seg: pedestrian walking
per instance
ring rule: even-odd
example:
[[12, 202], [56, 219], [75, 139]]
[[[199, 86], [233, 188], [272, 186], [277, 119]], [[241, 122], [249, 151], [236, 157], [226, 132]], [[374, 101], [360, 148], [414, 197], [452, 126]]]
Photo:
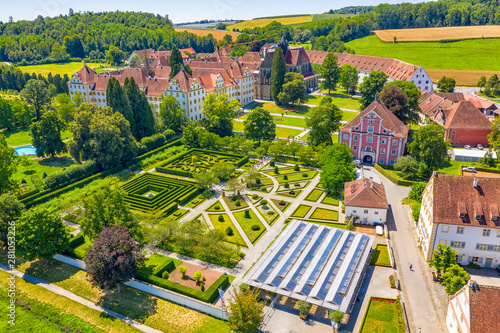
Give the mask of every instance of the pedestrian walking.
[[412, 266], [413, 267], [411, 263], [410, 265], [410, 270], [412, 270]]

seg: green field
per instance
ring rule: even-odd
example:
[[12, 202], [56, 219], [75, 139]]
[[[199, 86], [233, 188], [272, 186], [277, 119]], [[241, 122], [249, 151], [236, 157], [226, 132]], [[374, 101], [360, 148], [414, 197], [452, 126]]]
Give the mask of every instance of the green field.
[[[360, 108], [359, 98], [353, 97], [339, 89], [337, 90], [331, 94], [333, 104], [339, 107], [339, 108], [357, 110]], [[318, 105], [323, 97], [319, 95], [309, 95], [306, 104], [313, 105]], [[323, 93], [327, 95], [328, 91], [325, 91]]]
[[246, 108], [248, 110], [252, 110], [259, 107], [263, 108], [267, 110], [271, 113], [284, 114], [289, 110], [298, 111], [296, 112], [290, 112], [291, 115], [302, 115], [306, 114], [309, 110], [309, 107], [304, 105], [300, 105], [294, 106], [296, 105], [280, 106], [274, 104], [274, 102], [257, 102]]
[[295, 217], [304, 218], [312, 207], [310, 206], [301, 204], [296, 209], [291, 215], [291, 217]]
[[[227, 241], [231, 243], [241, 245], [239, 246], [247, 247], [247, 246], [244, 240], [227, 214], [209, 214], [209, 217], [215, 229], [216, 229], [222, 232], [226, 235]], [[233, 231], [233, 235], [229, 236], [224, 232], [229, 226]], [[220, 222], [218, 219], [219, 215], [223, 215], [224, 221]]]
[[325, 220], [334, 221], [338, 221], [338, 212], [339, 211], [320, 208], [316, 208], [313, 212], [310, 217], [312, 219]]
[[44, 174], [48, 175], [56, 171], [58, 171], [71, 165], [75, 162], [69, 158], [65, 157], [57, 157], [53, 159], [49, 157], [41, 159], [34, 159], [30, 160], [30, 167], [21, 166], [19, 165], [16, 172], [12, 177], [13, 180], [20, 181], [25, 180], [30, 187], [34, 189], [34, 187], [31, 181], [31, 177], [36, 174], [42, 179]]
[[318, 189], [313, 189], [306, 198], [305, 200], [313, 202], [316, 202], [320, 197], [323, 194], [324, 190]]
[[[0, 133], [2, 133], [6, 136], [7, 144], [12, 147], [26, 145], [31, 145], [32, 139], [29, 129], [15, 129], [17, 130], [10, 131], [0, 130]], [[69, 130], [65, 130], [61, 132], [61, 136], [62, 140], [66, 140], [73, 137], [73, 133]]]
[[500, 71], [500, 39], [484, 39], [464, 40], [450, 43], [432, 42], [412, 42], [390, 43], [383, 42], [374, 35], [348, 42], [345, 45], [355, 50], [356, 54], [395, 58], [416, 65], [422, 66], [426, 69], [445, 69], [468, 70], [477, 70]]
[[335, 199], [331, 194], [329, 194], [325, 196], [321, 202], [323, 204], [331, 205], [336, 206], [340, 205], [339, 204], [338, 195]]
[[401, 307], [398, 300], [394, 299], [381, 299], [372, 297], [370, 300], [367, 311], [364, 318], [360, 333], [400, 333], [405, 332], [405, 329], [403, 320]]
[[[62, 76], [66, 74], [71, 77], [71, 75], [80, 70], [83, 66], [83, 62], [67, 62], [69, 63], [47, 64], [38, 65], [22, 66], [16, 67], [23, 72], [40, 74], [46, 77], [50, 72], [52, 75], [59, 74]], [[99, 63], [87, 63], [87, 66], [95, 70], [99, 71], [100, 67], [105, 68], [110, 66], [109, 64]]]
[[[245, 211], [241, 211], [233, 213], [234, 216], [252, 244], [255, 244], [262, 234], [266, 232], [266, 229], [262, 223], [253, 211], [253, 210], [249, 209], [250, 218], [245, 218]], [[253, 224], [259, 226], [259, 230], [253, 230], [252, 228]]]
[[370, 265], [389, 267], [392, 267], [390, 260], [390, 258], [387, 245], [381, 244], [377, 244], [375, 249], [370, 260]]

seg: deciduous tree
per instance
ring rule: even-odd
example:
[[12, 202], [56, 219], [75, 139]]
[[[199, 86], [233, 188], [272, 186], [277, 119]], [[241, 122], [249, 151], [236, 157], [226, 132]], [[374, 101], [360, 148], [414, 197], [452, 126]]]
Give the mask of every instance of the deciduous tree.
[[340, 71], [340, 76], [339, 83], [349, 94], [353, 95], [355, 93], [357, 82], [358, 84], [358, 74], [357, 68], [349, 64], [345, 64], [341, 66]]
[[446, 287], [446, 291], [448, 295], [453, 295], [465, 285], [468, 281], [470, 276], [462, 267], [457, 264], [454, 264], [449, 267], [447, 271], [441, 275], [442, 280], [442, 284]]
[[303, 76], [298, 73], [290, 72], [285, 74], [285, 78], [284, 83], [282, 87], [282, 91], [278, 95], [279, 104], [286, 105], [290, 103], [304, 103], [307, 99], [306, 93], [306, 89]]
[[362, 97], [360, 101], [362, 110], [372, 103], [375, 99], [376, 94], [381, 92], [386, 82], [388, 77], [385, 73], [377, 71], [371, 71], [369, 75], [365, 77], [359, 87], [360, 92]]
[[45, 82], [41, 80], [36, 79], [32, 79], [27, 82], [24, 88], [21, 92], [21, 96], [33, 109], [35, 114], [36, 120], [40, 120], [43, 111], [46, 106], [50, 104], [51, 98], [49, 90]]
[[315, 107], [310, 110], [306, 119], [306, 125], [308, 129], [310, 129], [308, 140], [309, 144], [313, 146], [317, 146], [323, 143], [330, 145], [333, 144], [331, 135], [339, 129], [341, 125], [342, 115], [342, 111], [337, 106], [332, 103], [332, 98], [327, 96], [322, 98], [318, 107]]
[[61, 137], [61, 132], [65, 129], [66, 125], [54, 111], [48, 111], [43, 114], [39, 122], [32, 123], [30, 130], [33, 139], [32, 144], [36, 149], [37, 157], [43, 157], [49, 154], [53, 159], [55, 155], [66, 151], [66, 146]]
[[413, 139], [407, 146], [411, 156], [418, 162], [424, 163], [428, 168], [432, 169], [441, 168], [445, 163], [448, 157], [447, 154], [448, 147], [450, 146], [449, 141], [444, 141], [444, 129], [440, 126], [434, 123], [430, 123], [416, 131], [413, 136]]
[[438, 249], [433, 251], [432, 260], [429, 264], [430, 267], [434, 267], [439, 275], [443, 272], [446, 272], [452, 265], [457, 264], [456, 256], [458, 252], [456, 250], [452, 250], [450, 246], [442, 244], [438, 244]]
[[0, 195], [0, 240], [6, 242], [7, 238], [8, 227], [11, 226], [10, 222], [16, 221], [20, 217], [24, 210], [25, 206], [12, 194], [5, 193]]
[[382, 91], [380, 97], [380, 101], [399, 119], [406, 124], [409, 119], [408, 115], [407, 102], [407, 97], [403, 90], [396, 86], [385, 86]]
[[0, 132], [0, 193], [4, 192], [10, 186], [11, 182], [10, 177], [15, 173], [17, 169], [17, 165], [15, 157], [15, 149], [9, 147], [6, 140], [5, 136]]
[[[413, 82], [409, 81], [400, 81], [396, 80], [388, 83], [384, 88], [391, 87], [400, 87], [405, 94], [407, 98], [406, 104], [407, 120], [414, 123], [420, 123], [420, 113], [421, 111], [419, 105], [419, 100], [421, 96], [421, 91]], [[382, 101], [382, 95], [381, 98]]]
[[232, 121], [237, 115], [240, 108], [240, 103], [236, 100], [231, 98], [226, 94], [220, 94], [210, 93], [205, 97], [202, 108], [204, 115], [208, 121], [208, 130], [222, 137], [232, 135]]
[[241, 290], [240, 288], [236, 288], [228, 301], [229, 317], [228, 325], [233, 332], [244, 333], [255, 333], [260, 326], [264, 318], [264, 303], [257, 296], [257, 292], [253, 291], [248, 288]]
[[437, 83], [437, 87], [439, 91], [444, 93], [449, 92], [453, 92], [455, 87], [456, 83], [454, 79], [450, 77], [443, 76]]
[[338, 82], [340, 78], [340, 69], [338, 66], [338, 60], [336, 55], [332, 52], [328, 52], [326, 56], [322, 65], [321, 65], [319, 73], [318, 73], [323, 80], [320, 83], [321, 89], [328, 90], [328, 94], [330, 94], [331, 90], [335, 90]]
[[168, 95], [162, 98], [159, 108], [159, 117], [162, 125], [164, 129], [170, 129], [177, 133], [180, 132], [183, 125], [187, 124], [187, 118], [184, 112], [181, 107], [180, 102], [172, 95]]
[[57, 112], [59, 116], [63, 121], [68, 122], [73, 121], [76, 110], [75, 104], [74, 104], [69, 96], [69, 95], [63, 93], [58, 95], [54, 98], [53, 105], [57, 111]]
[[204, 190], [208, 190], [220, 181], [219, 179], [214, 172], [201, 172], [194, 174], [194, 176], [193, 177], [197, 183], [198, 188]]
[[492, 130], [490, 134], [488, 134], [488, 142], [491, 147], [497, 154], [497, 156], [500, 156], [500, 117], [496, 117], [491, 123], [491, 128]]
[[252, 111], [244, 122], [244, 130], [245, 136], [249, 139], [254, 140], [258, 140], [260, 146], [262, 140], [273, 141], [276, 136], [275, 131], [276, 126], [273, 119], [268, 110], [261, 108], [257, 108]]
[[321, 159], [321, 166], [323, 170], [321, 171], [320, 176], [325, 189], [331, 193], [338, 194], [343, 190], [345, 182], [351, 181], [355, 179], [355, 165], [352, 160], [353, 155], [352, 155], [350, 147], [343, 143], [337, 143], [327, 148]]

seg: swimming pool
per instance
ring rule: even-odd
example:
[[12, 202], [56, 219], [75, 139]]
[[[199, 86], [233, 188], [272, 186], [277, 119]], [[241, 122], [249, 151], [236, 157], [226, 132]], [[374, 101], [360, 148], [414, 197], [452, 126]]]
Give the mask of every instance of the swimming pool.
[[15, 148], [16, 154], [19, 155], [36, 155], [36, 148], [32, 146], [25, 146], [21, 147]]

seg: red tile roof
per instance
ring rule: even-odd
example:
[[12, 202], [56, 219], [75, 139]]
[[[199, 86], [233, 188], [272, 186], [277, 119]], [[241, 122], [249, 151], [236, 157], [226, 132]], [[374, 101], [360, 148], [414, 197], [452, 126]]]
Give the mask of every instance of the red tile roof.
[[388, 109], [380, 102], [374, 101], [351, 121], [345, 124], [338, 132], [349, 132], [352, 126], [356, 127], [360, 125], [361, 119], [363, 117], [369, 112], [373, 111], [382, 119], [382, 123], [385, 129], [389, 130], [393, 136], [403, 138], [407, 137], [410, 128], [407, 126], [400, 120]]
[[[492, 213], [497, 212], [500, 204], [500, 178], [478, 178], [463, 176], [441, 174], [437, 174], [432, 176], [430, 180], [433, 184], [433, 222], [457, 225], [465, 225], [488, 228], [495, 228], [500, 229], [500, 216], [495, 222], [492, 218]], [[479, 220], [474, 216], [480, 206], [483, 214]], [[460, 218], [460, 211], [466, 212], [465, 218]], [[477, 180], [477, 188], [474, 187], [474, 180]]]
[[470, 305], [469, 309], [470, 313], [470, 333], [496, 333], [500, 332], [500, 288], [493, 286], [479, 285], [479, 290], [475, 291], [469, 289], [469, 301]]
[[[288, 49], [285, 53], [284, 57], [286, 66], [296, 66], [300, 63], [309, 62], [311, 62], [309, 57], [305, 49], [303, 48], [297, 48], [293, 49]], [[273, 50], [268, 50], [268, 54], [272, 57], [274, 54], [275, 49], [271, 49]]]
[[486, 116], [470, 101], [460, 101], [452, 105], [448, 110], [444, 110], [444, 122], [442, 122], [443, 127], [447, 129], [453, 129], [457, 130], [461, 129], [468, 130], [491, 130], [491, 124], [487, 116]]
[[389, 208], [385, 192], [385, 189], [383, 185], [369, 180], [368, 178], [365, 178], [345, 183], [344, 187], [345, 191], [345, 206], [365, 207], [372, 208], [387, 209]]

